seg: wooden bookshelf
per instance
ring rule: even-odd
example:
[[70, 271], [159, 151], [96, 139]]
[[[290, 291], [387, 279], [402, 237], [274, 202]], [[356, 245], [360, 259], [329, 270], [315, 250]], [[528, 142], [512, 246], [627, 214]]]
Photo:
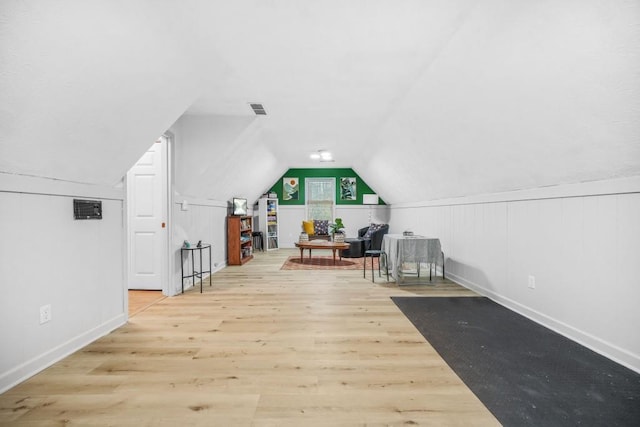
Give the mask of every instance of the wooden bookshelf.
[[249, 261], [253, 258], [252, 236], [252, 217], [248, 216], [227, 216], [227, 257], [227, 265], [241, 265]]

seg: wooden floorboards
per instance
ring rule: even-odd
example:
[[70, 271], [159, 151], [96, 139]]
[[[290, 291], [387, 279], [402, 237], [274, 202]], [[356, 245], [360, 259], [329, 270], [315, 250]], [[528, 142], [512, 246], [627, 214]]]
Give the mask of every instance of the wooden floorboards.
[[128, 324], [70, 356], [0, 396], [0, 425], [15, 425], [222, 426], [346, 426], [367, 425], [496, 426], [497, 421], [429, 345], [389, 298], [395, 295], [468, 296], [474, 293], [447, 281], [399, 288], [394, 284], [362, 278], [362, 271], [282, 271], [281, 264], [295, 249], [260, 253], [244, 266], [228, 267], [213, 276], [213, 287], [205, 286], [201, 295], [198, 287], [180, 296], [163, 299], [131, 318]]
[[133, 316], [146, 309], [157, 302], [165, 298], [161, 291], [147, 290], [128, 290], [128, 309], [129, 317]]

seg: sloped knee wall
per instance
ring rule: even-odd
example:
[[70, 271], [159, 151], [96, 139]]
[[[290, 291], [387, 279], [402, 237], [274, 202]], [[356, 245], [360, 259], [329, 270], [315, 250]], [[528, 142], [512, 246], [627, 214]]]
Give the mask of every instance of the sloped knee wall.
[[[394, 233], [409, 229], [418, 234], [440, 237], [446, 257], [446, 272], [450, 278], [631, 368], [640, 372], [640, 343], [636, 328], [640, 322], [638, 274], [638, 258], [640, 251], [640, 189], [638, 178], [624, 183], [603, 183], [519, 192], [483, 197], [397, 206], [392, 206], [390, 222]], [[535, 289], [529, 288], [529, 275], [535, 278]]]
[[[0, 180], [0, 314], [0, 340], [2, 347], [0, 354], [0, 392], [27, 378], [126, 322], [126, 294], [123, 271], [123, 203], [121, 190], [8, 175], [1, 175]], [[73, 220], [73, 198], [101, 199], [103, 210], [103, 220]], [[40, 325], [40, 307], [44, 305], [51, 305], [51, 321]]]

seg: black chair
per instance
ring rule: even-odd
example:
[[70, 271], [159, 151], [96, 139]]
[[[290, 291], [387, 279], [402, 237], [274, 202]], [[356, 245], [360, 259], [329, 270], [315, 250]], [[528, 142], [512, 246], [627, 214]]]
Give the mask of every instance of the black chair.
[[[369, 229], [369, 227], [365, 227], [358, 230], [358, 238], [349, 238], [345, 239], [345, 243], [350, 243], [350, 248], [342, 251], [342, 256], [349, 258], [362, 258], [367, 250], [381, 250], [383, 236], [388, 233], [389, 227], [386, 223], [379, 228], [379, 229], [372, 233], [370, 237], [364, 238], [365, 235]], [[380, 256], [376, 254], [375, 257]]]
[[369, 229], [369, 227], [365, 227], [358, 230], [358, 239], [363, 240], [363, 248], [365, 252], [368, 250], [381, 250], [382, 243], [384, 235], [388, 233], [389, 227], [386, 223], [377, 230], [371, 233], [370, 237], [366, 238], [364, 237]]
[[366, 273], [367, 257], [371, 257], [371, 270], [372, 282], [375, 282], [374, 268], [373, 263], [374, 265], [374, 257], [378, 257], [378, 269], [379, 277], [381, 277], [381, 269], [380, 264], [384, 257], [384, 261], [387, 281], [389, 281], [389, 274], [388, 267], [387, 256], [385, 252], [381, 250], [366, 250], [364, 255], [363, 272], [363, 277], [366, 278]]

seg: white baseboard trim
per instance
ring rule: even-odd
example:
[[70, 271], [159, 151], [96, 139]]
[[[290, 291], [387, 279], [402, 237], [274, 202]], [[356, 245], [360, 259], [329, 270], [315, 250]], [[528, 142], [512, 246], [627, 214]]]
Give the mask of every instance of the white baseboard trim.
[[447, 279], [451, 280], [486, 297], [503, 306], [588, 348], [593, 351], [618, 363], [640, 374], [640, 356], [633, 354], [628, 351], [603, 340], [560, 321], [503, 296], [447, 271], [446, 274]]
[[127, 315], [123, 313], [108, 321], [67, 341], [48, 351], [16, 367], [0, 376], [0, 394], [6, 391], [66, 357], [70, 355], [105, 335], [122, 326], [127, 323]]
[[227, 262], [225, 261], [214, 266], [212, 273], [215, 273], [221, 270], [226, 267], [227, 267]]

